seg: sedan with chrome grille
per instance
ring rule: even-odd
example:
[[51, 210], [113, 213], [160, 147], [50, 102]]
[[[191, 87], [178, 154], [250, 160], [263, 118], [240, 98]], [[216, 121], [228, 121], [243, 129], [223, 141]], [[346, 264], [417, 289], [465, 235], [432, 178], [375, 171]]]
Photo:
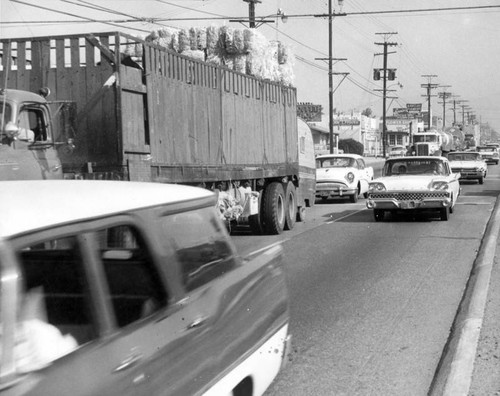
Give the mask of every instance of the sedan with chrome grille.
[[382, 177], [373, 180], [370, 184], [366, 204], [369, 209], [373, 209], [375, 221], [383, 221], [386, 211], [395, 214], [401, 211], [405, 212], [430, 211], [436, 212], [442, 221], [447, 221], [455, 206], [456, 201], [460, 194], [460, 187], [459, 183], [460, 173], [453, 173], [447, 158], [432, 156], [414, 156], [389, 159], [385, 162], [382, 172]]
[[477, 180], [479, 184], [483, 184], [487, 173], [487, 164], [479, 152], [453, 152], [448, 154], [448, 159], [453, 173], [460, 173], [461, 177], [460, 176], [461, 181], [465, 179], [470, 180]]
[[316, 197], [325, 200], [331, 197], [344, 197], [349, 198], [351, 203], [357, 203], [359, 195], [363, 194], [366, 199], [367, 195], [369, 182], [373, 179], [374, 172], [372, 166], [367, 166], [362, 156], [355, 154], [325, 154], [316, 157]]

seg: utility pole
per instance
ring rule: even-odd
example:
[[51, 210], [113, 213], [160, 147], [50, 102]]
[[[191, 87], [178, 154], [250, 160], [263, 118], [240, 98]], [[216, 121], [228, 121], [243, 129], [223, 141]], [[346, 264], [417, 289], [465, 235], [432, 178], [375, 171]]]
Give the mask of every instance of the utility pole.
[[249, 26], [250, 28], [254, 28], [256, 27], [255, 20], [255, 4], [257, 3], [261, 3], [261, 0], [242, 0], [245, 2], [249, 3]]
[[[462, 104], [460, 106], [462, 109], [462, 126], [465, 127], [465, 109], [469, 107], [468, 105]], [[462, 100], [461, 102], [467, 102], [466, 100]]]
[[428, 79], [428, 83], [426, 84], [421, 84], [421, 88], [426, 88], [426, 95], [428, 102], [428, 123], [427, 130], [430, 130], [432, 124], [431, 107], [431, 97], [434, 95], [431, 95], [431, 90], [437, 88], [439, 84], [432, 84], [431, 82], [433, 77], [434, 78], [438, 76], [436, 75], [422, 75], [422, 77], [424, 77]]
[[[334, 13], [332, 6], [332, 0], [328, 0], [328, 21], [329, 43], [328, 67], [329, 87], [329, 138], [330, 154], [334, 153], [333, 145], [334, 147], [333, 120], [333, 95], [334, 91], [333, 86], [333, 60], [346, 60], [338, 58], [338, 59], [333, 58], [332, 48], [333, 44], [333, 28], [332, 30], [334, 16], [345, 16], [345, 13]], [[343, 0], [338, 0], [338, 3], [341, 9], [342, 8]]]
[[459, 100], [454, 99], [458, 97], [461, 95], [452, 95], [453, 99], [454, 98], [452, 102], [453, 104], [453, 126], [456, 126], [456, 107], [459, 102]]
[[386, 102], [387, 84], [387, 80], [395, 80], [395, 69], [387, 69], [387, 58], [388, 54], [396, 52], [388, 52], [388, 46], [397, 46], [397, 43], [386, 41], [393, 35], [398, 33], [396, 32], [389, 32], [387, 33], [377, 33], [375, 34], [384, 36], [384, 43], [374, 43], [377, 45], [383, 45], [385, 51], [381, 54], [374, 54], [377, 55], [383, 55], [383, 72], [384, 73], [380, 74], [380, 69], [374, 69], [374, 79], [378, 79], [383, 78], [383, 107], [382, 134], [383, 156], [385, 159], [386, 155], [387, 136], [386, 119]]
[[446, 99], [452, 96], [450, 92], [446, 92], [446, 88], [452, 87], [449, 85], [442, 85], [441, 88], [443, 88], [443, 92], [440, 92], [438, 93], [438, 97], [442, 99], [443, 109], [443, 123], [442, 127], [443, 131], [445, 129], [446, 119]]

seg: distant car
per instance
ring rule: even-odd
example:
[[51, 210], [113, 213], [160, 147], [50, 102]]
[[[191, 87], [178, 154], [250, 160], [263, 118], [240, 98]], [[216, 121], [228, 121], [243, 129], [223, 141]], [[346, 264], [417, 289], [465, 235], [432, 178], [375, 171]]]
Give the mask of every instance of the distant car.
[[278, 245], [244, 259], [239, 256], [215, 207], [217, 197], [212, 192], [199, 188], [168, 184], [110, 181], [44, 181], [0, 182], [0, 324], [0, 391], [2, 395], [72, 396], [239, 395], [262, 395], [279, 372], [290, 346], [288, 331], [289, 312], [282, 248]]
[[358, 196], [362, 194], [367, 197], [369, 183], [373, 178], [374, 173], [372, 167], [367, 166], [362, 156], [355, 154], [328, 154], [316, 157], [316, 197], [326, 200], [331, 197], [349, 197], [351, 203], [356, 203], [358, 200]]
[[389, 148], [388, 158], [389, 157], [398, 157], [405, 156], [407, 152], [408, 151], [406, 147], [401, 145], [397, 145], [399, 146], [393, 146]]
[[460, 179], [477, 180], [479, 184], [483, 184], [487, 173], [487, 165], [480, 153], [463, 151], [464, 152], [452, 152], [448, 154], [448, 159], [453, 173], [460, 173]]
[[448, 160], [444, 157], [428, 156], [413, 156], [390, 159], [386, 160], [382, 172], [382, 177], [373, 180], [370, 184], [369, 192], [366, 204], [369, 209], [373, 209], [375, 221], [383, 221], [386, 212], [396, 213], [400, 211], [434, 211], [438, 213], [441, 220], [447, 221], [454, 208], [456, 201], [460, 194], [459, 174], [452, 173]]
[[499, 150], [494, 146], [478, 146], [477, 148], [476, 146], [476, 151], [480, 153], [484, 160], [488, 163], [493, 163], [498, 164], [500, 159], [499, 152]]

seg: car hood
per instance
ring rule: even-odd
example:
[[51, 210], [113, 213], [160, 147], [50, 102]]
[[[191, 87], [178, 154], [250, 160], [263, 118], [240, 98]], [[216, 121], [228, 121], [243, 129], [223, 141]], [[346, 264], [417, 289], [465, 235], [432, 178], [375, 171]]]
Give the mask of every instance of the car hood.
[[350, 172], [356, 174], [354, 168], [350, 167], [343, 167], [341, 168], [322, 168], [316, 169], [316, 181], [331, 180], [341, 180], [344, 182], [346, 181], [344, 176]]
[[424, 190], [429, 189], [432, 183], [436, 181], [448, 181], [447, 177], [431, 175], [399, 175], [397, 176], [393, 176], [381, 177], [374, 180], [371, 182], [379, 182], [384, 184], [386, 190]]
[[451, 168], [469, 168], [484, 167], [485, 163], [481, 161], [450, 161], [449, 163]]

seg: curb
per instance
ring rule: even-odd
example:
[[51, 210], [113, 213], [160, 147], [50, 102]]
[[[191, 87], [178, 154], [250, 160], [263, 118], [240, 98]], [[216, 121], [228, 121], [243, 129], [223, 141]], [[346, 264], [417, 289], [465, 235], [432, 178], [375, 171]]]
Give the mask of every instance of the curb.
[[486, 305], [489, 286], [500, 228], [500, 201], [497, 197], [494, 208], [487, 225], [485, 234], [472, 268], [465, 292], [456, 315], [447, 344], [444, 350], [428, 395], [433, 396], [441, 395], [448, 396], [467, 396], [471, 385], [475, 358]]

